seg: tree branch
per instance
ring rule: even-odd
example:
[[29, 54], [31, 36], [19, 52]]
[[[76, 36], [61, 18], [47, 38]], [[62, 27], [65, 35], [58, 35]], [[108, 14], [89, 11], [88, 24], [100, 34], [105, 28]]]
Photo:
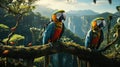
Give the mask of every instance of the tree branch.
[[[113, 60], [112, 58], [109, 58], [105, 56], [98, 52], [92, 51], [90, 49], [83, 47], [85, 46], [79, 46], [81, 45], [71, 42], [67, 42], [63, 43], [59, 42], [55, 42], [57, 43], [54, 43], [52, 47], [48, 44], [39, 46], [23, 47], [25, 46], [21, 47], [23, 46], [11, 46], [3, 45], [5, 46], [1, 45], [0, 48], [1, 48], [0, 51], [0, 56], [4, 57], [19, 58], [27, 59], [40, 57], [43, 56], [49, 55], [62, 52], [68, 53], [78, 56], [80, 59], [89, 61], [95, 63], [100, 66], [101, 65], [102, 67], [105, 66], [110, 66], [108, 67], [116, 66], [114, 67], [120, 66], [120, 61]], [[6, 53], [4, 52], [7, 51]]]
[[108, 43], [108, 45], [99, 51], [102, 52], [106, 50], [115, 43], [116, 43], [116, 42], [120, 37], [120, 29], [117, 29], [116, 34], [115, 32], [116, 36], [116, 37], [112, 42]]
[[106, 50], [118, 40], [118, 35], [112, 42], [108, 43], [108, 45], [99, 51], [102, 52]]

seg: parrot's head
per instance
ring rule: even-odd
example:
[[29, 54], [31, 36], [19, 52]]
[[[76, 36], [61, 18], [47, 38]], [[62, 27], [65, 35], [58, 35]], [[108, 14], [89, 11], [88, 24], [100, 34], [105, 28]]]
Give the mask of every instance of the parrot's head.
[[104, 18], [102, 17], [98, 17], [100, 18], [95, 18], [91, 23], [91, 28], [93, 29], [100, 28], [101, 29], [105, 27], [106, 23]]
[[60, 22], [65, 21], [66, 17], [65, 12], [64, 10], [59, 10], [57, 11], [52, 14], [52, 19], [51, 17], [52, 21], [56, 22]]

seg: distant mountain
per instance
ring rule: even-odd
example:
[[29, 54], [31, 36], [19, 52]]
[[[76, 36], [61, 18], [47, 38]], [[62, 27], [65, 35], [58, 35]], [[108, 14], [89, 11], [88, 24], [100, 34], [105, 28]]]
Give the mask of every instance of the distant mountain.
[[[69, 16], [74, 16], [72, 15], [77, 16], [91, 15], [95, 15], [100, 14], [91, 10], [77, 10], [79, 11], [75, 10], [72, 10], [65, 13]], [[35, 8], [34, 12], [39, 12], [44, 16], [48, 16], [50, 18], [52, 14], [55, 10], [48, 8], [47, 8], [43, 6], [36, 6], [36, 10]]]
[[[86, 34], [88, 33], [86, 32], [90, 29], [90, 25], [91, 21], [97, 17], [104, 17], [107, 23], [109, 23], [108, 20], [109, 16], [113, 16], [113, 18], [111, 22], [112, 27], [116, 22], [117, 17], [114, 17], [114, 14], [106, 12], [105, 13], [93, 15], [77, 16], [76, 15], [70, 16], [68, 16], [65, 22], [65, 26], [69, 29], [74, 33], [79, 36], [79, 37], [84, 39]], [[106, 27], [105, 30], [107, 27], [106, 25]]]
[[116, 13], [113, 14], [120, 17], [120, 12], [116, 12]]
[[66, 13], [70, 15], [80, 16], [91, 15], [95, 15], [100, 14], [91, 10], [80, 10], [78, 11], [70, 11]]

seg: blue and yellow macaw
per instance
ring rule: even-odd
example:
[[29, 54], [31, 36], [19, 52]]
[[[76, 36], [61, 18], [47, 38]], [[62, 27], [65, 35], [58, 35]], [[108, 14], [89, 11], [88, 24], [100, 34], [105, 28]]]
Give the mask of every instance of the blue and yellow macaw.
[[[54, 42], [55, 42], [59, 39], [60, 39], [63, 33], [64, 29], [64, 25], [63, 20], [65, 20], [65, 18], [66, 18], [64, 13], [66, 12], [63, 10], [58, 10], [60, 11], [55, 11], [57, 12], [53, 13], [51, 20], [52, 19], [51, 21], [46, 28], [43, 34], [43, 44], [45, 44], [50, 43], [50, 47], [51, 46], [53, 45], [51, 43]], [[48, 67], [50, 62], [50, 56], [45, 56], [45, 61], [44, 65], [45, 63], [44, 67]]]
[[102, 28], [105, 27], [105, 23], [106, 23], [104, 19], [105, 18], [100, 17], [95, 19], [91, 22], [91, 28], [88, 32], [86, 36], [85, 43], [85, 47], [93, 49], [96, 49], [94, 50], [98, 49], [104, 38], [104, 34], [103, 33]]
[[54, 13], [53, 14], [51, 19], [53, 20], [48, 24], [48, 25], [44, 33], [43, 34], [43, 44], [46, 44], [50, 42], [54, 42], [58, 40], [62, 35], [64, 30], [64, 23], [61, 21], [65, 20], [65, 14], [64, 16], [65, 11], [64, 10], [60, 10]]

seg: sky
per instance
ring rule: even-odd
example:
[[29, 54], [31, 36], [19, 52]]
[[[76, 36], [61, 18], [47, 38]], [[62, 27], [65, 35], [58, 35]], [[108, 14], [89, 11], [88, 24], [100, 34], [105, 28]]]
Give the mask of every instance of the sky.
[[39, 5], [41, 5], [48, 8], [56, 10], [54, 9], [62, 9], [66, 11], [67, 13], [67, 11], [76, 10], [92, 10], [99, 13], [108, 12], [113, 13], [117, 12], [116, 7], [116, 6], [120, 5], [120, 1], [119, 3], [120, 0], [112, 0], [112, 4], [109, 4], [108, 0], [97, 0], [96, 4], [93, 3], [93, 0], [40, 0], [34, 4]]

